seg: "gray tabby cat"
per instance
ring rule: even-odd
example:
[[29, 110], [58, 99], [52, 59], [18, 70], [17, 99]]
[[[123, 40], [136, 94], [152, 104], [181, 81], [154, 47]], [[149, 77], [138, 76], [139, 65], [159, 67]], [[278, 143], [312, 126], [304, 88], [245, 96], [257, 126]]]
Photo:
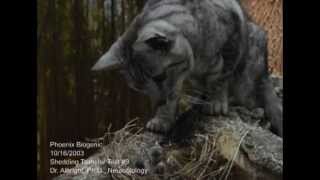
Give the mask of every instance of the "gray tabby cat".
[[266, 117], [271, 120], [272, 127], [277, 134], [282, 136], [282, 105], [280, 99], [276, 96], [270, 81], [267, 66], [267, 42], [265, 32], [259, 27], [248, 20], [237, 0], [149, 0], [140, 14], [136, 17], [127, 30], [111, 47], [94, 66], [93, 70], [100, 70], [114, 68], [119, 68], [121, 73], [125, 76], [130, 87], [150, 96], [153, 106], [156, 110], [155, 116], [147, 123], [147, 128], [152, 131], [162, 133], [168, 133], [176, 123], [179, 95], [182, 90], [183, 83], [187, 81], [192, 84], [193, 96], [208, 102], [208, 106], [202, 107], [203, 112], [211, 114], [227, 114], [229, 104], [245, 106], [249, 108], [260, 107], [265, 109]]

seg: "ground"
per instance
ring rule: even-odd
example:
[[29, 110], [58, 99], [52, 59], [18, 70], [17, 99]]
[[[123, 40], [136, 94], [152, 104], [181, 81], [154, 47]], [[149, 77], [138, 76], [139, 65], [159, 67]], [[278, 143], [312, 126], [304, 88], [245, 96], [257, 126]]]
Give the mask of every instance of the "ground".
[[[269, 129], [269, 123], [265, 121], [263, 109], [257, 108], [258, 109], [249, 110], [243, 107], [232, 107], [228, 115], [224, 116], [204, 116], [195, 111], [187, 111], [179, 122], [178, 128], [173, 130], [173, 133], [166, 137], [146, 131], [136, 125], [134, 120], [130, 122], [122, 129], [113, 133], [106, 133], [104, 137], [97, 139], [105, 144], [98, 152], [89, 158], [93, 160], [109, 160], [102, 164], [79, 165], [75, 168], [97, 168], [103, 171], [98, 173], [93, 172], [76, 174], [65, 174], [58, 177], [54, 180], [72, 179], [75, 180], [98, 180], [121, 179], [212, 179], [228, 179], [235, 180], [246, 179], [251, 180], [260, 179], [273, 180], [282, 179], [283, 163], [283, 139], [273, 134]], [[282, 78], [273, 78], [277, 94], [282, 98]], [[131, 173], [117, 173], [117, 170], [130, 170], [140, 170]], [[110, 160], [123, 160], [126, 163], [113, 162]], [[114, 169], [113, 173], [107, 172]], [[145, 175], [142, 170], [147, 170]]]

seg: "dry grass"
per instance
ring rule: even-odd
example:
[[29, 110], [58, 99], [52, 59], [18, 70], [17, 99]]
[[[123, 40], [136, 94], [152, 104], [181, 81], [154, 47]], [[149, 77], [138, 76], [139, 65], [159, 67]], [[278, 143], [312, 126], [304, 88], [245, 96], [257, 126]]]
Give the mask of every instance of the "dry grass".
[[269, 66], [271, 72], [275, 74], [282, 75], [283, 71], [283, 14], [282, 7], [283, 1], [281, 0], [241, 0], [244, 6], [247, 10], [249, 15], [255, 22], [261, 26], [266, 30], [268, 34], [268, 38]]
[[195, 139], [194, 139], [190, 148], [186, 150], [183, 154], [168, 152], [168, 159], [175, 159], [175, 162], [179, 162], [180, 165], [178, 166], [177, 171], [173, 173], [172, 177], [186, 177], [192, 179], [203, 179], [209, 177], [215, 177], [222, 173], [225, 166], [219, 166], [219, 161], [214, 158], [218, 157], [218, 151], [216, 151], [216, 143], [215, 139], [217, 139], [212, 135], [208, 135], [197, 134]]
[[[197, 180], [209, 178], [212, 179], [221, 177], [226, 171], [230, 172], [230, 162], [218, 158], [220, 157], [216, 148], [216, 140], [219, 133], [215, 133], [213, 134], [196, 134], [188, 147], [170, 144], [163, 146], [164, 150], [164, 155], [162, 161], [165, 165], [165, 172], [162, 174], [157, 174], [151, 171], [147, 176], [142, 176], [135, 174], [130, 175], [130, 178], [135, 179], [168, 179], [192, 179]], [[130, 159], [129, 167], [134, 168], [135, 164], [134, 165], [135, 160], [141, 158], [145, 161], [149, 160], [145, 157], [149, 154], [148, 149], [150, 146], [148, 138], [144, 133], [141, 133], [143, 129], [136, 126], [135, 121], [131, 121], [122, 129], [113, 133], [108, 132], [104, 138], [107, 139], [108, 144], [105, 146], [104, 151], [105, 158], [116, 159]], [[113, 178], [128, 178], [129, 174], [112, 174]], [[147, 168], [151, 162], [145, 162]], [[122, 168], [118, 166], [112, 168]]]

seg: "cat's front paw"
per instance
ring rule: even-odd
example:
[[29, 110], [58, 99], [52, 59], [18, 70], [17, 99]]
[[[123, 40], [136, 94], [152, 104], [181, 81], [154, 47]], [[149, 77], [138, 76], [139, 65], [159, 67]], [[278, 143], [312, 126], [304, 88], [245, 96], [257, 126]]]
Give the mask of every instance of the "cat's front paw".
[[223, 99], [219, 99], [221, 100], [216, 100], [212, 101], [211, 106], [211, 113], [218, 115], [227, 115], [228, 111], [228, 101]]
[[208, 98], [209, 101], [207, 107], [206, 107], [210, 114], [213, 115], [227, 115], [229, 110], [228, 89], [228, 82], [224, 82], [220, 83], [214, 84], [214, 87], [212, 87], [212, 90]]
[[146, 127], [149, 131], [163, 134], [167, 134], [171, 129], [172, 127], [172, 123], [170, 123], [170, 122], [160, 118], [156, 117], [154, 118], [153, 118], [147, 123]]
[[229, 110], [228, 103], [228, 101], [224, 99], [215, 99], [217, 100], [213, 100], [205, 106], [204, 105], [203, 112], [203, 113], [211, 115], [227, 115]]

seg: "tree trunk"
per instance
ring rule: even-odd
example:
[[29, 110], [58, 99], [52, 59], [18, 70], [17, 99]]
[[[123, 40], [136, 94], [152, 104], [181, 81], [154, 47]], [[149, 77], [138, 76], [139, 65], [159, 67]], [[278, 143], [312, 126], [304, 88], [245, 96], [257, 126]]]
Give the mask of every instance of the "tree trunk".
[[80, 138], [90, 137], [94, 137], [96, 134], [96, 124], [93, 112], [93, 88], [90, 68], [92, 64], [92, 59], [90, 56], [90, 45], [88, 37], [87, 25], [84, 17], [83, 6], [82, 1], [75, 0], [73, 3], [73, 12], [72, 10], [73, 18], [73, 28], [72, 39], [73, 41], [72, 46], [74, 50], [74, 56], [73, 60], [75, 63], [75, 68], [76, 102], [77, 109], [76, 112], [76, 120], [80, 131], [76, 134], [83, 136]]
[[[48, 141], [47, 132], [47, 124], [48, 114], [47, 110], [48, 106], [47, 99], [48, 94], [47, 93], [47, 77], [46, 73], [48, 69], [46, 62], [45, 63], [44, 58], [47, 53], [48, 48], [45, 49], [46, 43], [41, 43], [46, 39], [43, 39], [48, 30], [47, 26], [43, 26], [43, 29], [40, 29], [41, 33], [39, 31], [38, 47], [38, 51], [41, 46], [41, 51], [39, 51], [37, 58], [38, 83], [38, 94], [37, 98], [38, 114], [38, 131], [39, 135], [38, 144], [40, 148], [38, 152], [39, 153], [39, 170], [38, 179], [44, 179], [49, 176], [47, 169], [48, 169], [49, 165], [47, 160], [48, 154], [47, 139]], [[38, 20], [41, 22], [48, 22], [48, 15], [52, 7], [49, 8], [45, 16], [43, 13], [41, 17], [45, 17]], [[38, 2], [39, 4], [43, 2]]]

